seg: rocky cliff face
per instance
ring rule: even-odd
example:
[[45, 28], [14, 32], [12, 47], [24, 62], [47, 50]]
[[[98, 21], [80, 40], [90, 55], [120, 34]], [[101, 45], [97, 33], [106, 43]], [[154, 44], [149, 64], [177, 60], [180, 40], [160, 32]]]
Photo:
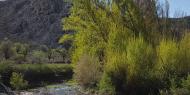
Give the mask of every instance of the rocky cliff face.
[[5, 1], [0, 1], [0, 39], [2, 39], [6, 37], [14, 41], [20, 41], [35, 44], [44, 44], [50, 46], [57, 46], [58, 44], [57, 42], [59, 38], [64, 32], [62, 29], [61, 19], [68, 16], [69, 14], [69, 8], [72, 6], [68, 3], [61, 0], [7, 0]]

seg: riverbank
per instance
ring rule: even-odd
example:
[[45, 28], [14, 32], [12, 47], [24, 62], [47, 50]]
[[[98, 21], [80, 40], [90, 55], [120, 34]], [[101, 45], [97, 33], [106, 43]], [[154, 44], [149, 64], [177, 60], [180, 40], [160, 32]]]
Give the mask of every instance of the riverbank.
[[[19, 85], [24, 82], [19, 83], [18, 79], [27, 81], [27, 83], [26, 87], [23, 88], [26, 89], [32, 89], [34, 88], [57, 83], [61, 83], [64, 81], [72, 79], [73, 71], [73, 69], [71, 65], [69, 64], [12, 64], [0, 63], [0, 74], [2, 83], [9, 87], [13, 86], [13, 82], [15, 87], [15, 89], [18, 88], [18, 90], [22, 90], [24, 89], [19, 89]], [[20, 77], [13, 76], [13, 74], [19, 75]], [[12, 81], [12, 84], [9, 83], [11, 83]]]

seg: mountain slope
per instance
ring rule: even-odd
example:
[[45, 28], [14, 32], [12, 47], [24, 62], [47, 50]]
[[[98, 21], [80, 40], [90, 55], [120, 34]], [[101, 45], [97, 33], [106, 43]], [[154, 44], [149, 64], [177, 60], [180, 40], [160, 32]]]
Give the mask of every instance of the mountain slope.
[[0, 39], [2, 39], [6, 37], [15, 41], [19, 41], [24, 42], [35, 44], [43, 44], [54, 47], [58, 45], [57, 42], [58, 38], [65, 32], [62, 29], [61, 20], [63, 17], [67, 17], [69, 12], [70, 4], [65, 2], [62, 0], [6, 0], [8, 1], [0, 2]]

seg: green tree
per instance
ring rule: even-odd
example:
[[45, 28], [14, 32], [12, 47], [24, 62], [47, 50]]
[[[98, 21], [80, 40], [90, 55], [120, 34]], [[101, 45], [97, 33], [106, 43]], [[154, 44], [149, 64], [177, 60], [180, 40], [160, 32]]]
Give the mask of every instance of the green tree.
[[42, 51], [35, 50], [32, 52], [33, 62], [35, 63], [37, 63], [42, 64], [40, 63], [45, 62], [46, 54], [46, 53]]
[[17, 54], [20, 54], [22, 52], [23, 46], [21, 43], [14, 43], [14, 48]]
[[47, 55], [49, 61], [50, 63], [51, 59], [53, 59], [53, 49], [49, 49], [48, 48]]
[[[65, 30], [73, 30], [77, 32], [73, 35], [75, 36], [68, 34], [64, 35], [60, 40], [60, 42], [63, 42], [68, 39], [73, 39], [74, 45], [74, 52], [72, 57], [73, 61], [73, 63], [76, 63], [82, 54], [96, 55], [96, 56], [100, 57], [104, 57], [106, 52], [105, 51], [110, 41], [116, 41], [123, 38], [123, 41], [129, 37], [130, 36], [137, 36], [141, 35], [146, 41], [153, 43], [157, 43], [159, 42], [155, 42], [160, 37], [155, 35], [160, 34], [156, 31], [155, 31], [158, 26], [156, 24], [158, 23], [157, 18], [158, 14], [156, 14], [156, 9], [157, 11], [156, 5], [157, 1], [153, 0], [150, 2], [147, 0], [140, 2], [143, 4], [137, 4], [139, 3], [134, 0], [73, 0], [72, 2], [73, 6], [71, 9], [71, 14], [68, 18], [64, 19], [63, 20], [64, 26], [63, 26]], [[150, 7], [150, 12], [145, 11], [147, 7]], [[118, 43], [114, 43], [118, 45], [119, 46], [124, 44], [120, 42]], [[148, 20], [151, 18], [150, 22]], [[152, 26], [155, 25], [155, 27]]]
[[21, 64], [25, 62], [26, 61], [23, 55], [21, 54], [16, 54], [13, 58], [13, 59], [16, 64]]
[[17, 54], [16, 56], [18, 57], [16, 58], [20, 57], [20, 59], [22, 55], [23, 56], [23, 60], [26, 60], [26, 58], [29, 52], [29, 48], [30, 49], [28, 44], [16, 43], [14, 45], [14, 49]]
[[0, 46], [0, 52], [4, 58], [6, 60], [7, 60], [14, 56], [14, 51], [12, 47], [12, 45], [13, 45], [11, 41], [7, 40], [6, 40], [2, 42]]
[[60, 48], [56, 49], [56, 52], [59, 53], [59, 54], [62, 58], [62, 62], [65, 62], [65, 60], [68, 54], [67, 50], [63, 48]]
[[[56, 57], [56, 58], [60, 56], [61, 51], [59, 51], [60, 53], [57, 52], [58, 51], [58, 49], [51, 49], [50, 47], [46, 53], [47, 54], [47, 57], [49, 62], [54, 62]], [[65, 59], [65, 54], [63, 53], [63, 57], [62, 57], [62, 60], [63, 58]], [[64, 51], [63, 51], [64, 52]]]
[[22, 53], [24, 57], [25, 60], [30, 51], [30, 45], [26, 44], [23, 45], [24, 47], [22, 51]]

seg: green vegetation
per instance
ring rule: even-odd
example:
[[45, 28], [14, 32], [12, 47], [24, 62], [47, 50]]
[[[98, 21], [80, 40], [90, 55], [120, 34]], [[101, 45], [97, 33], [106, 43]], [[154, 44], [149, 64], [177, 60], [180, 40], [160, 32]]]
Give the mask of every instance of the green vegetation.
[[[1, 78], [3, 83], [9, 86], [10, 84], [16, 89], [24, 89], [25, 87], [24, 88], [22, 87], [24, 84], [17, 83], [16, 81], [26, 80], [28, 83], [28, 88], [39, 86], [43, 86], [43, 84], [44, 82], [48, 84], [51, 83], [61, 82], [64, 80], [71, 79], [73, 74], [72, 67], [71, 65], [63, 64], [16, 64], [4, 63], [0, 63], [0, 72]], [[15, 87], [19, 86], [18, 87], [18, 88]], [[16, 71], [16, 75], [15, 73]]]
[[73, 72], [73, 67], [67, 63], [69, 59], [68, 51], [66, 49], [62, 48], [47, 48], [49, 47], [43, 45], [41, 46], [35, 47], [24, 43], [12, 42], [10, 40], [6, 39], [0, 43], [0, 70], [1, 82], [6, 85], [6, 86], [11, 87], [16, 90], [21, 90], [36, 87], [42, 86], [47, 84], [58, 83], [63, 82], [63, 80], [67, 80], [72, 78]]
[[[145, 0], [140, 4], [134, 0], [72, 0], [73, 7], [71, 9], [71, 15], [67, 18], [63, 20], [65, 30], [71, 30], [75, 31], [75, 34], [66, 34], [59, 40], [63, 44], [69, 40], [72, 40], [73, 44], [71, 48], [72, 52], [72, 64], [74, 65], [75, 77], [78, 83], [86, 88], [98, 88], [101, 95], [160, 95], [182, 95], [171, 92], [172, 84], [171, 80], [174, 79], [178, 82], [183, 79], [187, 80], [180, 83], [183, 84], [189, 81], [187, 77], [190, 69], [190, 60], [189, 47], [190, 43], [189, 34], [175, 35], [173, 27], [168, 18], [167, 3], [166, 6], [160, 6], [156, 0]], [[177, 88], [188, 86], [177, 85]], [[99, 76], [94, 77], [94, 75], [98, 74]], [[185, 89], [186, 91], [190, 91], [189, 89]], [[165, 92], [169, 92], [169, 94], [165, 94]], [[183, 32], [182, 30], [177, 32]]]
[[[178, 29], [172, 23], [168, 16], [168, 8], [169, 6], [167, 0], [165, 5], [161, 6], [157, 0], [142, 0], [142, 2], [138, 2], [138, 0], [70, 0], [72, 7], [70, 11], [70, 16], [62, 20], [64, 24], [63, 28], [67, 31], [72, 31], [72, 33], [65, 34], [58, 42], [63, 44], [64, 48], [51, 48], [44, 45], [36, 47], [23, 43], [15, 43], [6, 39], [0, 43], [0, 71], [1, 81], [5, 84], [12, 87], [17, 90], [30, 88], [56, 82], [61, 82], [64, 80], [71, 79], [73, 74], [74, 81], [86, 89], [90, 89], [90, 91], [94, 91], [101, 95], [179, 95], [190, 95], [190, 89], [190, 33], [185, 33], [190, 29], [182, 27], [177, 27]], [[71, 64], [60, 64], [62, 63], [73, 63]]]
[[32, 55], [34, 59], [33, 60], [34, 62], [32, 63], [40, 63], [45, 62], [46, 55], [45, 52], [41, 51], [34, 51], [33, 50]]
[[28, 84], [26, 80], [23, 79], [23, 75], [18, 73], [13, 72], [10, 80], [10, 84], [13, 85], [11, 86], [17, 90], [25, 89], [26, 88]]
[[6, 60], [10, 59], [14, 54], [14, 52], [12, 48], [10, 47], [12, 47], [12, 43], [10, 41], [6, 40], [7, 41], [2, 42], [0, 46], [0, 48], [1, 56]]
[[78, 83], [84, 87], [93, 87], [98, 85], [98, 81], [100, 80], [102, 72], [101, 71], [101, 67], [102, 67], [100, 63], [98, 63], [98, 59], [93, 57], [90, 57], [86, 55], [85, 55], [83, 56], [82, 56], [75, 70], [75, 79], [77, 79]]
[[69, 63], [70, 57], [69, 52], [70, 51], [64, 48], [50, 48], [44, 45], [40, 46], [33, 46], [28, 44], [15, 42], [11, 42], [10, 40], [6, 39], [0, 43], [0, 62], [5, 61], [11, 61], [16, 64], [25, 64], [30, 63], [34, 64], [49, 63]]
[[190, 86], [190, 76], [189, 75], [184, 79], [177, 80], [176, 78], [171, 78], [170, 82], [170, 86], [169, 90], [162, 90], [160, 91], [160, 95], [189, 95], [190, 93], [190, 88], [189, 90]]

